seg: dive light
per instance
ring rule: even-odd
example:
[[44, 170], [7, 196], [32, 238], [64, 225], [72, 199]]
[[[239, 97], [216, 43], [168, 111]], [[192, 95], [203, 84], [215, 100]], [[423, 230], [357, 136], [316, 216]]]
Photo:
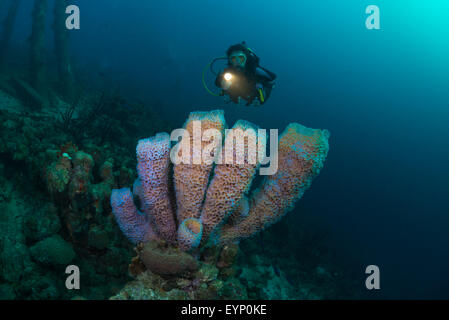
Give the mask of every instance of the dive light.
[[232, 80], [233, 77], [231, 73], [228, 72], [224, 74], [224, 78], [227, 82], [228, 81]]
[[233, 79], [234, 77], [232, 73], [228, 72], [227, 72], [223, 75], [223, 79], [221, 85], [223, 90], [229, 90], [233, 83]]

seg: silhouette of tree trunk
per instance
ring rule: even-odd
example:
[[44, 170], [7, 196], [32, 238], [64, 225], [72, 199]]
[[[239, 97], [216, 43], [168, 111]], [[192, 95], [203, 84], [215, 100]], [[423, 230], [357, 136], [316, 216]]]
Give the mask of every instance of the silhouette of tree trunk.
[[58, 76], [59, 88], [61, 93], [67, 98], [72, 98], [73, 94], [73, 77], [71, 67], [70, 58], [69, 31], [65, 26], [66, 17], [65, 8], [69, 5], [67, 0], [56, 0], [54, 8], [54, 26], [53, 24], [54, 32], [55, 52]]
[[1, 35], [0, 42], [0, 69], [3, 69], [8, 50], [11, 37], [19, 6], [21, 1], [19, 0], [11, 0], [11, 2], [7, 14], [3, 23], [3, 31]]
[[30, 40], [30, 76], [31, 84], [38, 93], [42, 94], [45, 90], [45, 85], [46, 81], [45, 76], [46, 53], [45, 42], [45, 27], [47, 8], [47, 0], [34, 0], [34, 7], [32, 13], [32, 30]]

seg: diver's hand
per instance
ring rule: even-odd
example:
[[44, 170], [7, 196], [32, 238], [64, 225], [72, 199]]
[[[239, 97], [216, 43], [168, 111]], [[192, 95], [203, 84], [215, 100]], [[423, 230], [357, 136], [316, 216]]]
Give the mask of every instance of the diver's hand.
[[232, 83], [231, 81], [227, 81], [223, 79], [220, 84], [222, 89], [225, 90], [229, 90], [230, 87]]

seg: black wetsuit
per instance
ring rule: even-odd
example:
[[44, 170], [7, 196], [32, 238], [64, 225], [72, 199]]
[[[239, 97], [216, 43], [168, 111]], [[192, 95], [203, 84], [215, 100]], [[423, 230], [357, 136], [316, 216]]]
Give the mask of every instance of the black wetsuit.
[[[221, 72], [215, 80], [215, 85], [223, 90], [223, 94], [227, 94], [234, 103], [238, 103], [238, 99], [239, 97], [247, 101], [247, 105], [251, 105], [255, 98], [259, 98], [259, 91], [256, 84], [259, 84], [262, 86], [264, 98], [260, 103], [261, 104], [265, 103], [270, 96], [274, 84], [273, 80], [277, 77], [274, 74], [261, 68], [257, 68], [256, 72], [248, 74], [248, 73], [234, 67], [228, 67]], [[223, 75], [229, 72], [233, 75], [233, 83], [227, 91], [222, 87]]]
[[[275, 74], [262, 67], [258, 66], [258, 57], [256, 62], [248, 63], [244, 70], [229, 65], [223, 72], [218, 75], [215, 81], [215, 85], [223, 90], [222, 94], [228, 94], [234, 103], [238, 103], [238, 99], [239, 97], [247, 101], [247, 105], [251, 105], [256, 97], [258, 99], [260, 95], [257, 86], [259, 83], [262, 87], [264, 97], [263, 101], [260, 101], [260, 104], [264, 104], [270, 96], [276, 77]], [[222, 87], [223, 75], [229, 72], [233, 75], [233, 83], [227, 91]]]

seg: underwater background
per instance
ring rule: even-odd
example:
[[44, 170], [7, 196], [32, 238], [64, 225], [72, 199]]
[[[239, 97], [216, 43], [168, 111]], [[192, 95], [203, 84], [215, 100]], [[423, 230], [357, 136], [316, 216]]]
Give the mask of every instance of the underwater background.
[[[262, 128], [283, 130], [290, 122], [330, 130], [329, 153], [321, 173], [293, 210], [275, 225], [240, 244], [241, 254], [222, 291], [215, 298], [293, 299], [412, 299], [449, 298], [449, 205], [448, 201], [449, 161], [449, 2], [443, 0], [305, 1], [205, 1], [73, 0], [66, 3], [78, 5], [81, 13], [81, 29], [70, 31], [70, 54], [75, 85], [80, 88], [72, 99], [52, 98], [52, 112], [45, 113], [26, 106], [40, 100], [21, 82], [27, 79], [33, 0], [21, 0], [19, 6], [0, 78], [1, 141], [0, 152], [0, 231], [0, 299], [65, 299], [77, 296], [92, 299], [106, 299], [116, 294], [130, 279], [127, 269], [133, 255], [133, 248], [110, 217], [109, 193], [113, 183], [106, 178], [111, 170], [122, 186], [131, 185], [135, 175], [135, 147], [139, 139], [181, 127], [190, 112], [223, 109], [229, 125], [241, 118], [255, 123]], [[261, 59], [261, 65], [277, 74], [276, 86], [268, 102], [259, 108], [225, 104], [221, 98], [208, 95], [201, 82], [203, 70], [213, 58], [223, 56], [228, 46], [245, 40]], [[91, 199], [86, 201], [63, 196], [48, 186], [48, 169], [57, 166], [52, 159], [58, 154], [74, 154], [83, 149], [95, 160]], [[48, 53], [48, 86], [59, 87], [54, 78], [53, 1], [48, 1], [45, 46]], [[70, 262], [87, 271], [82, 291], [73, 293], [64, 289], [64, 267]], [[381, 289], [368, 291], [365, 287], [367, 265], [378, 265], [381, 273]], [[381, 30], [367, 30], [365, 8], [372, 3], [380, 7]], [[82, 108], [75, 123], [66, 117], [71, 104]], [[0, 0], [0, 20], [5, 21], [11, 1]], [[207, 73], [207, 84], [213, 89], [213, 75]], [[152, 286], [163, 285], [152, 278]]]

